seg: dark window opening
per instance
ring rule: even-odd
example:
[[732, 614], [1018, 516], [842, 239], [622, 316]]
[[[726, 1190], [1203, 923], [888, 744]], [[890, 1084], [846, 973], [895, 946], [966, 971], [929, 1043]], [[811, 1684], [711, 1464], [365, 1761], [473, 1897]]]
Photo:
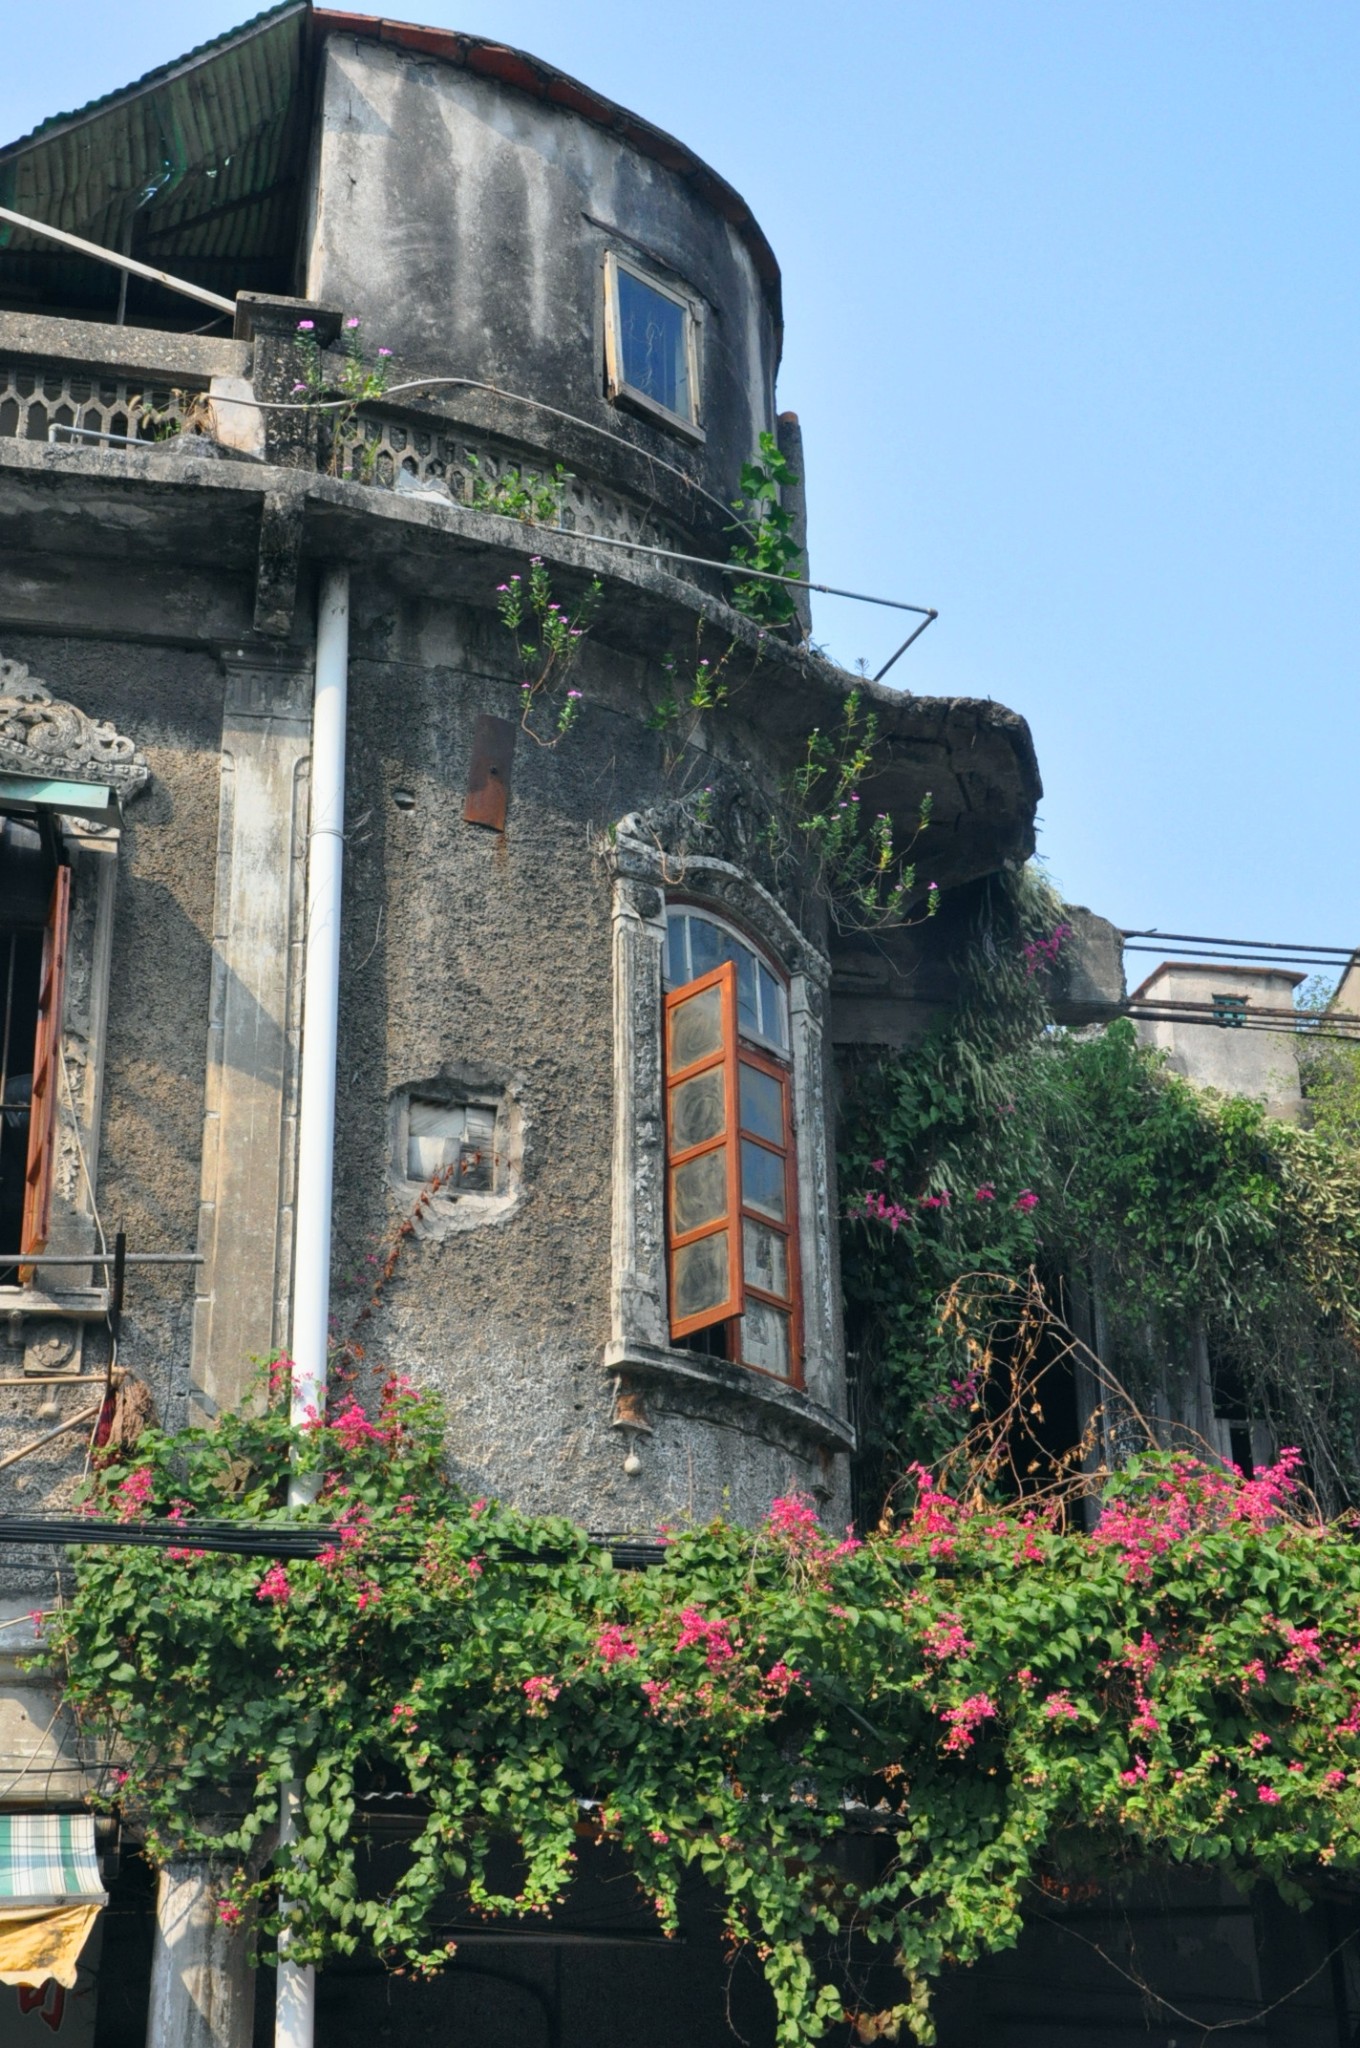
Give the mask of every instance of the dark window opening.
[[20, 1276], [17, 1265], [2, 1263], [25, 1252], [38, 1253], [46, 1242], [50, 1212], [59, 1032], [69, 910], [70, 870], [60, 864], [51, 821], [0, 815], [0, 1285], [14, 1285]]
[[1246, 995], [1215, 993], [1212, 998], [1213, 1021], [1221, 1028], [1241, 1028], [1245, 1026], [1249, 999]]

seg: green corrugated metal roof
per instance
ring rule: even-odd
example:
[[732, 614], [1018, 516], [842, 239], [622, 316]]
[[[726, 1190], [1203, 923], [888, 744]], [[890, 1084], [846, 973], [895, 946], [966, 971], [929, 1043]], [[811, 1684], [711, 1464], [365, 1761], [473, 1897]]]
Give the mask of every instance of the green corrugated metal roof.
[[[283, 4], [76, 112], [53, 117], [19, 141], [0, 150], [0, 203], [109, 247], [127, 250], [146, 261], [232, 296], [240, 289], [289, 290], [295, 257], [298, 177], [305, 139], [303, 54], [308, 12], [306, 0], [283, 0]], [[117, 296], [117, 274], [16, 228], [0, 227], [0, 304], [81, 304]]]

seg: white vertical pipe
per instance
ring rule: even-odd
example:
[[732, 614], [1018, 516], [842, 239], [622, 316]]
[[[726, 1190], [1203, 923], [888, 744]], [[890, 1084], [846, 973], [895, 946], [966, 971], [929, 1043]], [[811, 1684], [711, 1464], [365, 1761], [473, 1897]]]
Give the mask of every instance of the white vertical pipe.
[[[350, 575], [342, 566], [324, 570], [318, 601], [312, 738], [301, 1081], [299, 1115], [291, 1351], [292, 1361], [291, 1419], [295, 1427], [324, 1411], [327, 1381], [342, 890]], [[289, 1963], [281, 1957], [277, 1977], [275, 2048], [313, 2048], [315, 2024], [315, 1970]], [[281, 1786], [280, 1844], [293, 1840], [298, 1794], [295, 1781]], [[290, 1506], [305, 1505], [315, 1497], [316, 1478], [294, 1473], [289, 1488]]]
[[[292, 1421], [297, 1427], [324, 1408], [328, 1349], [343, 853], [349, 602], [348, 569], [328, 568], [323, 574], [318, 606], [312, 739], [301, 1082], [299, 1114], [292, 1326]], [[289, 1502], [299, 1506], [315, 1496], [305, 1480], [293, 1479]]]

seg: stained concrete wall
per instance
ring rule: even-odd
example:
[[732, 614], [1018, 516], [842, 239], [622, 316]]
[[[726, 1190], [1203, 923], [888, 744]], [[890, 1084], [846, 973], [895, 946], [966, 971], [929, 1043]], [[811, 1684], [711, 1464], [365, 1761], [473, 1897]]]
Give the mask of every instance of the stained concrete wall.
[[[732, 226], [679, 175], [583, 118], [446, 65], [381, 44], [329, 38], [322, 60], [314, 199], [307, 235], [306, 293], [360, 317], [369, 346], [384, 345], [423, 370], [483, 380], [571, 413], [686, 470], [726, 505], [762, 430], [774, 431], [774, 321], [750, 254]], [[681, 282], [705, 301], [702, 389], [703, 446], [637, 417], [604, 398], [603, 259], [611, 246]], [[602, 438], [595, 451], [603, 475], [619, 460]], [[675, 483], [659, 470], [654, 483], [663, 505]]]
[[[634, 1530], [720, 1511], [755, 1519], [790, 1485], [823, 1487], [839, 1513], [844, 1507], [844, 1459], [831, 1475], [813, 1443], [788, 1436], [752, 1403], [714, 1398], [650, 1401], [654, 1434], [641, 1445], [641, 1473], [623, 1471], [631, 1440], [612, 1427], [613, 1392], [600, 1360], [609, 1333], [614, 1089], [611, 892], [601, 844], [619, 816], [675, 794], [660, 738], [641, 722], [637, 665], [605, 649], [589, 649], [579, 679], [586, 700], [581, 722], [557, 749], [519, 737], [507, 831], [503, 837], [463, 822], [462, 809], [477, 715], [517, 719], [521, 695], [504, 634], [480, 612], [412, 604], [371, 578], [354, 584], [346, 882], [336, 1174], [337, 1296], [341, 1336], [355, 1330], [372, 1356], [439, 1390], [448, 1404], [450, 1464], [470, 1491], [503, 1493], [530, 1510], [566, 1514], [597, 1529]], [[499, 1220], [408, 1239], [380, 1307], [357, 1324], [377, 1259], [412, 1198], [390, 1185], [392, 1094], [443, 1077], [513, 1093], [522, 1133], [522, 1198]], [[713, 742], [719, 754], [687, 769], [694, 782], [717, 779], [750, 738], [736, 725]]]

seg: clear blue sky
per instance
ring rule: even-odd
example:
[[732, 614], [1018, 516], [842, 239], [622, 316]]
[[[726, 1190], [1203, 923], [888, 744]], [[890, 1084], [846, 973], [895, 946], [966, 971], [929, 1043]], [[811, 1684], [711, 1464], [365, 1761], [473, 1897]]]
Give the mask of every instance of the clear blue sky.
[[[916, 692], [994, 696], [1031, 720], [1046, 786], [1040, 845], [1065, 892], [1127, 925], [1341, 944], [1360, 943], [1356, 574], [1360, 446], [1355, 379], [1360, 358], [1360, 11], [1351, 0], [866, 0], [774, 6], [698, 0], [662, 11], [627, 0], [402, 0], [420, 20], [501, 37], [554, 61], [684, 138], [744, 192], [784, 266], [787, 342], [779, 397], [805, 424], [814, 576], [938, 606], [941, 616], [893, 676]], [[0, 97], [0, 137], [120, 84], [246, 17], [249, 0], [49, 0], [42, 8], [9, 2]], [[838, 658], [878, 665], [893, 644], [885, 615], [822, 603], [816, 632]]]

